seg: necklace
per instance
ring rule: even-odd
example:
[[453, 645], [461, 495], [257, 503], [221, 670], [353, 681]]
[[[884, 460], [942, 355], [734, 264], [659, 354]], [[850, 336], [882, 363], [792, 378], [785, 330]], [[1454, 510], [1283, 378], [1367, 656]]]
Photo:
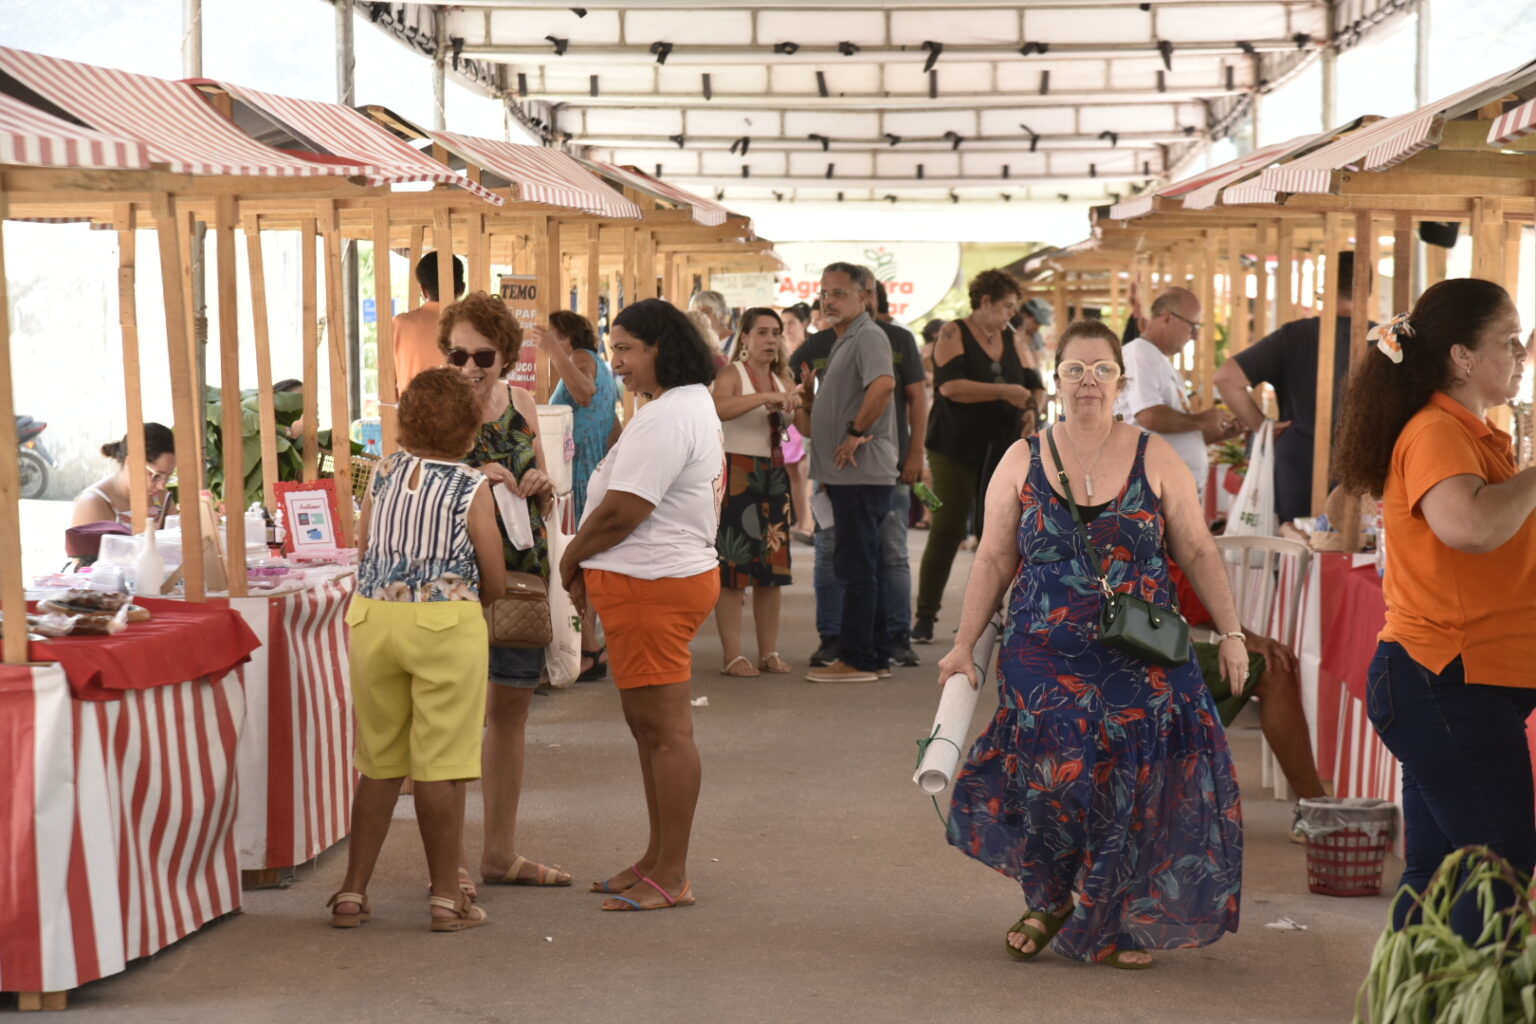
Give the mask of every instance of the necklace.
[[1084, 468], [1084, 476], [1086, 491], [1086, 497], [1091, 500], [1095, 489], [1092, 476], [1092, 471], [1104, 449], [1110, 436], [1113, 432], [1113, 423], [1111, 429], [1100, 442], [1091, 461], [1084, 460], [1078, 448], [1068, 432], [1069, 443], [1075, 456]]

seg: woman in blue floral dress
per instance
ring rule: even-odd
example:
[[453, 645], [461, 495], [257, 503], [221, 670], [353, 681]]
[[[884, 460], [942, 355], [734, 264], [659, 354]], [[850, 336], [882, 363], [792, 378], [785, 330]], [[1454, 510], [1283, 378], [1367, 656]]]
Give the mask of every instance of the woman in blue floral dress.
[[955, 646], [940, 663], [940, 680], [962, 671], [979, 687], [970, 650], [1012, 584], [999, 659], [997, 713], [972, 748], [954, 788], [948, 835], [951, 844], [1021, 883], [1026, 910], [1006, 935], [1008, 953], [1029, 960], [1050, 944], [1060, 955], [1126, 969], [1151, 967], [1150, 950], [1202, 946], [1237, 928], [1241, 867], [1241, 812], [1229, 748], [1194, 658], [1175, 668], [1160, 668], [1103, 645], [1096, 637], [1102, 600], [1096, 575], [1103, 568], [1112, 589], [1172, 608], [1177, 604], [1166, 570], [1170, 550], [1225, 633], [1219, 648], [1223, 674], [1240, 693], [1248, 663], [1226, 574], [1203, 519], [1192, 475], [1166, 440], [1115, 420], [1112, 411], [1124, 371], [1118, 338], [1100, 322], [1085, 320], [1064, 331], [1055, 358], [1064, 419], [1052, 427], [1066, 475], [1104, 566], [1091, 567], [1043, 432], [1011, 447], [988, 488], [986, 525], [970, 578]]

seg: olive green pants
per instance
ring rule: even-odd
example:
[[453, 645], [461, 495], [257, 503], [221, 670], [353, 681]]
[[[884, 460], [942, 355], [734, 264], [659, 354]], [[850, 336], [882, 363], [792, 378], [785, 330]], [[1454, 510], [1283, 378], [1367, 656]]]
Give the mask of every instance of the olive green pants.
[[919, 618], [936, 619], [957, 550], [967, 535], [979, 487], [980, 467], [960, 462], [929, 449], [927, 455], [933, 493], [943, 504], [931, 513], [931, 524], [920, 567], [919, 589], [915, 605], [915, 615]]

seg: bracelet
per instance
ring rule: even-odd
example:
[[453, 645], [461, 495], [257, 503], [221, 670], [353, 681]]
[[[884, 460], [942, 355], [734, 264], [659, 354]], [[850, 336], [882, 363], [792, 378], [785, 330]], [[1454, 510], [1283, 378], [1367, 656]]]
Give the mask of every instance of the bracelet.
[[1236, 640], [1242, 642], [1246, 642], [1246, 635], [1243, 631], [1239, 630], [1221, 634], [1217, 637], [1218, 643], [1228, 640]]

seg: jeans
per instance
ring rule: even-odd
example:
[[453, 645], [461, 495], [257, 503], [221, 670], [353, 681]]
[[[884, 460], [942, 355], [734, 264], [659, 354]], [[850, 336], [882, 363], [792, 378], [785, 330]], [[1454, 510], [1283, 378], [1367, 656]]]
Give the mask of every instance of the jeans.
[[[1388, 749], [1402, 762], [1405, 868], [1400, 885], [1421, 893], [1444, 858], [1458, 847], [1485, 844], [1526, 875], [1536, 866], [1536, 837], [1531, 756], [1526, 734], [1526, 719], [1536, 707], [1536, 689], [1467, 684], [1460, 657], [1437, 675], [1418, 663], [1397, 643], [1381, 642], [1368, 672], [1367, 711], [1372, 724]], [[1452, 925], [1463, 938], [1474, 943], [1483, 928], [1483, 913], [1470, 898], [1453, 909]], [[1394, 928], [1414, 921], [1407, 900], [1399, 900], [1394, 911]], [[1513, 901], [1513, 893], [1501, 893], [1502, 906]]]
[[891, 485], [829, 485], [825, 487], [833, 507], [836, 534], [831, 559], [836, 580], [842, 591], [842, 612], [839, 631], [840, 659], [846, 664], [865, 672], [887, 668], [893, 650], [887, 624], [886, 574], [881, 542], [881, 524], [891, 510]]
[[[888, 629], [893, 647], [904, 647], [910, 644], [911, 575], [907, 543], [907, 520], [911, 489], [904, 484], [892, 487], [891, 507], [880, 526], [880, 545], [884, 563]], [[813, 582], [816, 604], [816, 628], [823, 644], [835, 641], [840, 634], [843, 606], [843, 592], [837, 581], [832, 563], [836, 529], [817, 526], [814, 533], [815, 559]]]
[[928, 455], [933, 491], [943, 505], [932, 513], [928, 539], [921, 562], [916, 614], [918, 618], [936, 619], [957, 550], [970, 529], [972, 509], [979, 490], [981, 469], [952, 459], [930, 449]]

